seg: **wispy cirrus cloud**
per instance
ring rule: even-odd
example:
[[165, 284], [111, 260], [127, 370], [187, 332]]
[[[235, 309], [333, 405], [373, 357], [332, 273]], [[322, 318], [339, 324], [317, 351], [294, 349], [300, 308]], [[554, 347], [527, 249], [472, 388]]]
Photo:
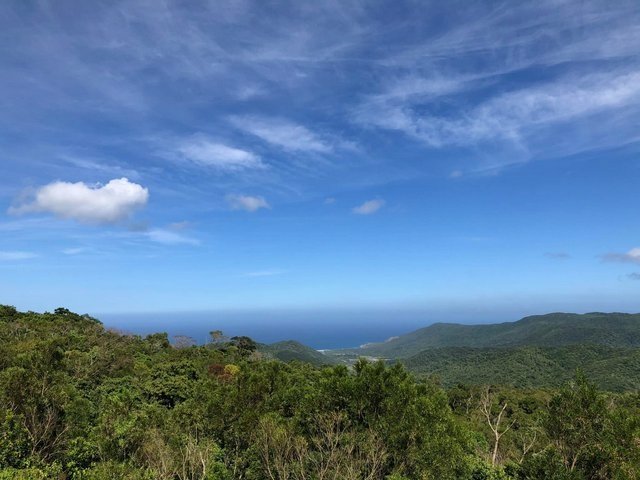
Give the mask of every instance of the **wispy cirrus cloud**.
[[38, 257], [37, 253], [26, 251], [0, 251], [0, 261], [18, 261], [32, 259]]
[[273, 118], [257, 116], [232, 116], [230, 119], [231, 123], [239, 129], [257, 137], [270, 144], [291, 152], [304, 152], [327, 153], [331, 152], [334, 148], [331, 142], [325, 138], [313, 132], [304, 126], [281, 118]]
[[151, 227], [145, 223], [129, 224], [129, 232], [122, 234], [123, 237], [128, 238], [141, 239], [155, 243], [170, 246], [188, 245], [195, 246], [200, 245], [201, 241], [187, 232], [192, 225], [187, 221], [180, 221], [171, 223], [163, 227]]
[[260, 270], [244, 273], [239, 276], [244, 277], [251, 278], [262, 277], [267, 277], [285, 274], [287, 270], [275, 269], [270, 269], [268, 270]]
[[201, 244], [200, 240], [188, 234], [188, 230], [193, 226], [191, 222], [184, 219], [183, 221], [173, 222], [162, 228], [153, 228], [143, 231], [142, 234], [151, 241], [160, 244], [173, 246], [176, 245], [187, 245], [196, 246]]
[[198, 245], [201, 243], [194, 238], [188, 237], [180, 233], [160, 228], [155, 228], [144, 233], [152, 242], [161, 243], [164, 245]]
[[[268, 165], [262, 157], [227, 131], [230, 121], [239, 130], [285, 152], [336, 156], [356, 144], [371, 153], [379, 131], [395, 136], [389, 142], [401, 145], [409, 137], [428, 149], [466, 148], [475, 150], [469, 163], [484, 163], [483, 148], [503, 153], [496, 164], [576, 151], [612, 147], [639, 140], [632, 126], [640, 114], [636, 95], [628, 90], [637, 80], [640, 45], [639, 12], [633, 1], [609, 3], [547, 0], [509, 7], [480, 1], [462, 10], [440, 2], [405, 5], [390, 17], [385, 2], [365, 8], [360, 1], [320, 1], [308, 6], [268, 8], [259, 2], [200, 2], [195, 9], [173, 0], [151, 9], [147, 0], [135, 0], [107, 5], [98, 1], [93, 9], [68, 16], [62, 8], [33, 6], [28, 16], [41, 27], [37, 30], [20, 28], [26, 11], [8, 2], [0, 6], [4, 29], [16, 42], [16, 51], [6, 53], [0, 87], [6, 94], [0, 113], [2, 125], [23, 132], [23, 121], [47, 130], [52, 123], [47, 115], [68, 115], [74, 122], [60, 128], [62, 137], [77, 135], [77, 126], [97, 112], [117, 128], [92, 135], [96, 145], [107, 141], [127, 146], [128, 136], [161, 135], [180, 136], [209, 125], [217, 137], [178, 145], [182, 159], [218, 172], [251, 171]], [[290, 157], [278, 164], [277, 180], [290, 186], [306, 181], [307, 170], [289, 165], [296, 160]], [[592, 135], [575, 135], [572, 142], [562, 141], [561, 128], [587, 131], [596, 124]], [[100, 168], [139, 170], [111, 163]], [[399, 171], [403, 163], [389, 160], [385, 164]], [[435, 26], [429, 19], [435, 17], [451, 19]], [[359, 139], [362, 125], [372, 138]], [[368, 170], [366, 160], [358, 159], [360, 170]], [[334, 162], [333, 181], [342, 162]], [[80, 160], [78, 168], [91, 168], [88, 162]], [[257, 101], [248, 110], [247, 98]], [[593, 73], [605, 72], [598, 81]]]
[[159, 228], [154, 228], [142, 233], [143, 235], [153, 242], [165, 245], [199, 245], [200, 241], [175, 230]]
[[254, 212], [261, 209], [267, 209], [271, 208], [268, 202], [261, 196], [255, 196], [236, 194], [230, 194], [225, 197], [228, 204], [232, 210], [244, 210], [250, 212]]
[[378, 211], [385, 205], [385, 201], [381, 199], [374, 199], [366, 201], [360, 205], [353, 208], [352, 211], [354, 214], [363, 215], [370, 215]]
[[85, 247], [70, 247], [62, 250], [62, 253], [69, 256], [78, 255], [86, 252], [89, 250]]
[[[598, 2], [587, 2], [578, 6], [572, 1], [542, 1], [513, 8], [476, 3], [460, 14], [458, 22], [407, 47], [391, 45], [387, 56], [380, 61], [388, 68], [371, 92], [363, 93], [360, 104], [353, 109], [352, 117], [357, 124], [404, 135], [414, 139], [431, 149], [467, 148], [474, 159], [463, 171], [476, 171], [537, 158], [559, 157], [585, 151], [623, 146], [640, 140], [633, 126], [640, 117], [640, 90], [638, 83], [640, 72], [640, 29], [638, 25], [640, 11], [629, 2], [622, 2], [607, 10]], [[545, 73], [533, 81], [530, 74], [535, 71]]]
[[223, 172], [236, 172], [244, 170], [259, 169], [267, 168], [266, 167], [259, 155], [244, 149], [229, 146], [225, 144], [214, 141], [204, 136], [199, 135], [191, 138], [179, 144], [176, 150], [179, 156], [184, 159], [198, 165], [211, 168]]
[[85, 158], [78, 156], [65, 154], [60, 156], [60, 159], [69, 164], [80, 169], [87, 170], [94, 172], [102, 172], [110, 175], [114, 175], [134, 179], [140, 178], [139, 172], [135, 169], [96, 159]]
[[[434, 148], [481, 145], [491, 142], [507, 142], [526, 149], [540, 152], [542, 148], [537, 139], [548, 134], [555, 126], [601, 114], [611, 116], [612, 112], [627, 118], [640, 112], [640, 69], [635, 70], [592, 74], [579, 77], [572, 75], [544, 84], [519, 89], [491, 97], [474, 106], [451, 110], [445, 115], [435, 115], [429, 107], [433, 95], [437, 96], [452, 93], [461, 85], [450, 81], [419, 89], [400, 94], [383, 94], [365, 103], [356, 113], [356, 118], [363, 123], [390, 130], [396, 130], [420, 140]], [[617, 140], [623, 142], [637, 138], [629, 128], [620, 131], [618, 122], [614, 121], [611, 129], [604, 127], [609, 134], [618, 133], [627, 137]], [[601, 128], [599, 134], [589, 139], [580, 138], [579, 142], [586, 148], [601, 146], [605, 132]]]
[[635, 45], [640, 37], [640, 30], [637, 26], [638, 9], [633, 2], [620, 2], [607, 8], [597, 0], [579, 5], [570, 0], [542, 0], [538, 2], [518, 5], [518, 8], [505, 8], [501, 5], [488, 5], [484, 2], [479, 2], [460, 12], [457, 23], [408, 47], [395, 50], [383, 60], [384, 65], [391, 67], [422, 67], [455, 57], [464, 62], [472, 58], [489, 60], [475, 67], [485, 67], [484, 71], [493, 69], [497, 74], [538, 65], [551, 66], [561, 63], [616, 59], [636, 55]]

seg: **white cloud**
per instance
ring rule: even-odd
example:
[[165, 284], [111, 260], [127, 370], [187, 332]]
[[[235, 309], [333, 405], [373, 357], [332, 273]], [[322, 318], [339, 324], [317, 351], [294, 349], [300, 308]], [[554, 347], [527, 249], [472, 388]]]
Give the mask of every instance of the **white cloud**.
[[353, 213], [361, 215], [369, 215], [374, 213], [381, 209], [385, 205], [385, 201], [381, 199], [373, 199], [365, 202], [359, 206], [353, 208], [352, 211]]
[[442, 59], [477, 57], [491, 59], [494, 63], [510, 69], [541, 65], [549, 66], [572, 61], [579, 62], [619, 58], [636, 54], [640, 32], [637, 27], [637, 8], [626, 2], [608, 3], [589, 2], [577, 7], [574, 1], [540, 0], [506, 10], [500, 4], [488, 9], [486, 4], [479, 3], [469, 7], [454, 25], [438, 34], [410, 47], [403, 45], [391, 51], [384, 63], [388, 66], [397, 66], [414, 69], [434, 64]]
[[177, 150], [180, 156], [187, 160], [199, 165], [213, 168], [222, 171], [230, 172], [251, 169], [260, 169], [266, 167], [259, 156], [249, 151], [232, 147], [199, 136], [191, 139], [181, 144]]
[[323, 203], [326, 205], [330, 205], [335, 203], [336, 201], [337, 200], [333, 197], [326, 197]]
[[245, 210], [251, 212], [257, 211], [262, 208], [270, 208], [270, 206], [264, 198], [260, 196], [251, 196], [234, 194], [230, 194], [225, 197], [227, 202], [233, 210]]
[[147, 203], [149, 195], [148, 189], [138, 184], [130, 182], [127, 178], [112, 179], [105, 185], [88, 185], [83, 182], [74, 183], [58, 181], [39, 188], [35, 193], [31, 201], [9, 209], [9, 213], [18, 215], [28, 213], [45, 212], [54, 214], [58, 217], [72, 219], [86, 223], [113, 223], [128, 217], [135, 210], [142, 207]]
[[266, 91], [263, 87], [249, 84], [240, 85], [236, 91], [236, 95], [239, 100], [244, 101], [252, 99], [256, 97], [265, 95]]
[[140, 177], [139, 172], [133, 169], [120, 166], [120, 165], [106, 163], [102, 161], [78, 157], [70, 155], [61, 155], [60, 158], [70, 164], [80, 169], [103, 172], [110, 175], [119, 176], [136, 179]]
[[271, 276], [280, 275], [287, 272], [284, 270], [260, 270], [262, 271], [257, 271], [245, 273], [240, 276], [244, 277], [248, 277], [252, 278], [259, 277], [264, 277]]
[[630, 249], [627, 253], [611, 253], [603, 255], [603, 259], [606, 261], [620, 262], [627, 263], [636, 263], [640, 264], [640, 247]]
[[432, 94], [436, 95], [450, 93], [446, 90], [417, 94], [413, 91], [405, 94], [393, 93], [394, 89], [404, 90], [396, 86], [391, 87], [392, 92], [373, 97], [359, 109], [356, 115], [358, 121], [385, 129], [401, 131], [437, 148], [454, 145], [467, 146], [494, 140], [505, 140], [517, 143], [558, 123], [571, 121], [609, 110], [637, 104], [640, 99], [640, 71], [585, 75], [579, 78], [568, 76], [547, 84], [515, 90], [492, 98], [471, 108], [467, 108], [446, 116], [440, 116], [430, 113], [429, 102]]
[[184, 230], [190, 227], [191, 226], [191, 222], [187, 221], [181, 221], [179, 222], [174, 222], [168, 225], [168, 229], [174, 231], [179, 231]]
[[271, 144], [292, 152], [309, 152], [326, 153], [333, 150], [332, 145], [327, 141], [303, 126], [284, 119], [259, 117], [255, 116], [235, 116], [230, 119], [236, 127], [249, 133]]
[[200, 241], [182, 234], [174, 230], [160, 229], [153, 229], [143, 234], [150, 240], [154, 242], [166, 245], [178, 245], [182, 244], [187, 245], [199, 245]]
[[83, 247], [75, 247], [71, 248], [67, 248], [61, 251], [66, 255], [77, 255], [83, 253], [87, 251], [87, 249]]
[[[369, 141], [340, 120], [366, 96], [380, 103], [368, 112], [367, 124], [386, 123], [382, 128], [406, 132], [430, 145], [463, 144], [468, 130], [471, 134], [467, 146], [481, 138], [504, 138], [499, 124], [494, 137], [478, 123], [478, 101], [499, 95], [517, 86], [538, 83], [573, 70], [578, 74], [611, 69], [615, 65], [637, 66], [640, 35], [637, 6], [632, 2], [544, 0], [506, 9], [502, 3], [467, 2], [464, 9], [445, 7], [446, 1], [434, 9], [452, 21], [433, 26], [429, 21], [432, 3], [412, 2], [403, 16], [404, 31], [398, 35], [396, 22], [380, 22], [380, 8], [363, 8], [364, 2], [321, 1], [285, 12], [249, 2], [199, 2], [200, 8], [185, 8], [182, 2], [168, 1], [150, 9], [148, 0], [131, 0], [114, 9], [104, 5], [65, 18], [56, 8], [34, 8], [30, 13], [40, 27], [37, 32], [20, 27], [23, 13], [17, 7], [7, 7], [4, 28], [15, 41], [16, 55], [23, 59], [19, 64], [8, 62], [0, 83], [9, 105], [0, 112], [2, 119], [18, 129], [49, 126], [48, 115], [71, 114], [76, 121], [88, 112], [107, 113], [135, 137], [151, 117], [157, 130], [171, 135], [173, 128], [197, 130], [204, 122], [213, 129], [221, 126], [230, 111], [260, 113], [274, 112], [304, 121], [306, 126], [278, 124], [263, 116], [244, 130], [290, 152], [322, 152], [338, 149], [334, 136], [349, 132]], [[231, 161], [198, 153], [191, 160], [226, 172], [249, 168], [254, 154], [238, 143]], [[274, 158], [270, 164], [275, 178], [288, 188], [305, 189], [290, 180], [301, 166]], [[97, 147], [108, 141], [129, 147], [132, 139], [106, 130], [90, 134]], [[595, 122], [596, 128], [584, 128], [584, 142], [599, 144], [596, 130], [617, 131], [609, 122]], [[305, 110], [325, 122], [321, 130], [297, 114]], [[463, 92], [432, 106], [427, 99], [441, 98]], [[535, 145], [557, 152], [550, 142], [537, 141]], [[107, 178], [134, 177], [114, 170]], [[166, 148], [175, 158], [177, 145], [173, 142]], [[627, 125], [630, 131], [637, 122], [637, 112]], [[387, 146], [394, 149], [395, 136], [389, 135]], [[236, 105], [237, 100], [253, 99], [259, 94], [258, 100]], [[345, 178], [341, 170], [329, 183]], [[400, 161], [392, 165], [396, 172], [403, 168]], [[375, 136], [368, 154], [377, 148]], [[216, 105], [214, 109], [201, 109], [201, 105]], [[40, 74], [28, 74], [35, 68]]]
[[31, 259], [37, 257], [38, 255], [32, 252], [20, 251], [0, 251], [0, 261], [15, 261]]

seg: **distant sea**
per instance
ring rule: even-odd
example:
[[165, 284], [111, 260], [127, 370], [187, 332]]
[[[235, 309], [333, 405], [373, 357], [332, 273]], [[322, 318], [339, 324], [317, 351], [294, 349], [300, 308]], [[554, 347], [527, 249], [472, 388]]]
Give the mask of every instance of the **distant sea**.
[[[393, 336], [398, 336], [440, 322], [468, 324], [482, 324], [515, 321], [527, 315], [542, 314], [556, 311], [573, 311], [579, 313], [594, 311], [620, 311], [620, 302], [610, 305], [599, 302], [584, 308], [565, 309], [559, 300], [557, 304], [514, 301], [501, 304], [486, 303], [477, 306], [452, 303], [415, 308], [400, 307], [396, 309], [390, 307], [353, 309], [324, 308], [300, 310], [293, 309], [206, 311], [146, 313], [90, 313], [109, 327], [140, 335], [158, 332], [167, 332], [170, 336], [185, 335], [192, 337], [199, 345], [207, 342], [210, 331], [221, 330], [228, 336], [246, 335], [261, 343], [271, 343], [283, 340], [295, 340], [317, 349], [331, 349], [355, 347], [372, 342], [381, 342]], [[637, 311], [637, 305], [626, 309]]]
[[167, 332], [170, 336], [185, 335], [192, 337], [197, 343], [202, 344], [207, 341], [209, 332], [213, 330], [221, 330], [228, 336], [245, 335], [263, 343], [272, 343], [277, 341], [293, 339], [317, 349], [329, 349], [355, 347], [366, 343], [383, 341], [390, 337], [400, 335], [424, 327], [441, 320], [437, 318], [431, 318], [423, 312], [386, 310], [382, 312], [360, 311], [323, 311], [319, 312], [299, 311], [256, 311], [145, 313], [112, 313], [95, 315], [107, 326], [131, 333], [143, 335], [158, 332]]

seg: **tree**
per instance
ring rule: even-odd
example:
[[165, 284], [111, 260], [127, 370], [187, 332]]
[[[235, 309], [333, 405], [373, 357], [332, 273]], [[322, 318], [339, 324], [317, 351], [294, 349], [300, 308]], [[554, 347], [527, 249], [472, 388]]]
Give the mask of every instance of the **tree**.
[[171, 345], [167, 333], [155, 333], [146, 336], [145, 341], [155, 350], [161, 350], [169, 348]]
[[506, 401], [499, 401], [496, 406], [495, 399], [495, 395], [488, 386], [481, 394], [479, 406], [480, 411], [486, 420], [489, 427], [493, 435], [493, 447], [491, 457], [491, 464], [495, 467], [497, 460], [500, 440], [504, 434], [508, 432], [515, 423], [515, 419], [505, 423], [505, 415], [508, 405]]
[[[139, 480], [223, 480], [238, 479], [341, 480], [473, 479], [478, 480], [640, 480], [640, 394], [601, 393], [581, 375], [558, 391], [502, 389], [457, 386], [448, 395], [439, 384], [417, 379], [400, 364], [358, 361], [351, 368], [345, 365], [318, 368], [303, 362], [286, 363], [254, 357], [257, 344], [247, 337], [236, 337], [219, 348], [193, 346], [193, 340], [185, 336], [180, 349], [170, 347], [167, 334], [154, 334], [145, 338], [111, 332], [90, 318], [65, 311], [41, 314], [0, 307], [0, 406], [0, 479]], [[479, 454], [475, 446], [489, 438], [488, 454]]]
[[29, 433], [24, 426], [23, 419], [18, 416], [11, 410], [0, 410], [0, 468], [13, 467], [18, 468], [26, 464], [29, 452], [31, 448], [29, 437]]
[[239, 354], [244, 357], [248, 356], [258, 348], [256, 342], [249, 337], [245, 336], [235, 336], [231, 338], [231, 344], [235, 346], [238, 350]]
[[196, 345], [197, 343], [194, 338], [184, 335], [174, 335], [174, 342], [175, 348], [179, 349], [183, 349], [192, 347]]
[[0, 305], [0, 320], [5, 320], [5, 321], [14, 319], [18, 316], [18, 312], [17, 310], [14, 306], [4, 305]]
[[565, 385], [550, 401], [544, 425], [548, 436], [559, 455], [565, 467], [570, 471], [578, 469], [585, 471], [589, 478], [597, 478], [596, 474], [606, 462], [606, 453], [604, 449], [604, 438], [607, 421], [607, 407], [604, 396], [600, 394], [594, 384], [588, 382], [583, 373], [578, 370], [574, 380]]
[[222, 342], [226, 340], [226, 338], [223, 333], [222, 330], [214, 330], [209, 332], [210, 342], [210, 343], [215, 344], [214, 345]]

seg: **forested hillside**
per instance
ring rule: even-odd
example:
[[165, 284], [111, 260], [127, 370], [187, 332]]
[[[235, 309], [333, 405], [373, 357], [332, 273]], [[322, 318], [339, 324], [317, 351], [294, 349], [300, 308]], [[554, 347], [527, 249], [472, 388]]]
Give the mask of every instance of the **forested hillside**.
[[438, 323], [395, 338], [386, 342], [369, 344], [358, 349], [347, 350], [347, 352], [363, 355], [390, 358], [408, 358], [428, 348], [449, 347], [500, 347], [533, 346], [551, 347], [578, 344], [595, 344], [616, 347], [640, 347], [640, 314], [612, 313], [591, 313], [587, 314], [553, 313], [527, 317], [515, 322], [481, 325], [471, 325]]
[[351, 369], [343, 365], [319, 367], [300, 362], [286, 363], [268, 358], [249, 338], [216, 339], [204, 347], [182, 342], [172, 345], [163, 333], [140, 337], [107, 331], [98, 320], [59, 308], [53, 313], [22, 313], [8, 306], [0, 307], [0, 479], [85, 479], [89, 480], [286, 479], [404, 480], [423, 479], [545, 479], [568, 480], [640, 478], [640, 397], [636, 392], [622, 394], [602, 393], [580, 373], [558, 389], [534, 390], [458, 385], [446, 389], [432, 380], [417, 380], [401, 366], [359, 361]]
[[316, 366], [332, 365], [338, 363], [335, 357], [328, 356], [301, 343], [293, 340], [282, 341], [266, 345], [259, 345], [257, 349], [268, 357], [287, 362], [294, 361], [299, 361], [309, 363]]
[[640, 387], [640, 349], [611, 347], [600, 345], [572, 345], [564, 347], [514, 347], [490, 348], [448, 347], [427, 349], [401, 362], [412, 372], [423, 375], [435, 375], [447, 386], [463, 383], [471, 385], [494, 384], [521, 387], [558, 387], [572, 378], [577, 368], [588, 372], [591, 380], [600, 388], [612, 391], [637, 391]]

